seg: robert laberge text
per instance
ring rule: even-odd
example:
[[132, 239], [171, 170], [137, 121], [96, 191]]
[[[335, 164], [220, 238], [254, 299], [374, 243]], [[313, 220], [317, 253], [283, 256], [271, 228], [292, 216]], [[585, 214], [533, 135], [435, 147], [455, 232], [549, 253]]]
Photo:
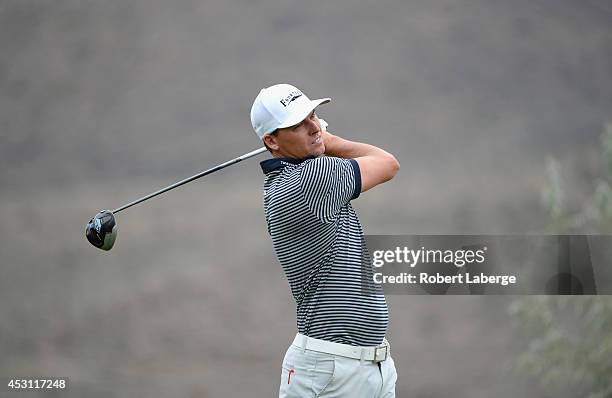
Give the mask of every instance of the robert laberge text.
[[[516, 283], [517, 279], [515, 275], [489, 275], [482, 273], [476, 274], [464, 273], [466, 274], [444, 275], [439, 273], [431, 274], [422, 272], [418, 274], [418, 283], [421, 284], [474, 284], [496, 284], [504, 286]], [[386, 283], [395, 284], [412, 284], [417, 283], [417, 276], [411, 273], [404, 272], [397, 275], [384, 275], [381, 273], [374, 273], [373, 280], [376, 284], [382, 284]]]

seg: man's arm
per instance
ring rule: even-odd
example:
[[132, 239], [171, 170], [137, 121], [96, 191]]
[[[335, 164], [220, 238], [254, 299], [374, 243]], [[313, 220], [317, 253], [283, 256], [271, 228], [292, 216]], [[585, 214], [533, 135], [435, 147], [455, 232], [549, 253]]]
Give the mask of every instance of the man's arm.
[[400, 168], [400, 164], [394, 156], [387, 152], [373, 145], [350, 141], [323, 131], [322, 136], [325, 146], [325, 155], [349, 159], [355, 159], [359, 165], [361, 173], [361, 192], [364, 192], [372, 188], [393, 178]]

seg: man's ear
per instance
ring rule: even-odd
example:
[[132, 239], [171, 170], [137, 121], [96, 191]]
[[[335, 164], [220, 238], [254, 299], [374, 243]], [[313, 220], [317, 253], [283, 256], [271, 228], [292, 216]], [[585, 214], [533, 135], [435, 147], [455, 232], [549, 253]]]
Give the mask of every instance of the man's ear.
[[271, 134], [266, 134], [268, 135], [264, 135], [263, 140], [264, 144], [269, 148], [272, 150], [276, 151], [280, 148], [279, 147], [276, 136]]

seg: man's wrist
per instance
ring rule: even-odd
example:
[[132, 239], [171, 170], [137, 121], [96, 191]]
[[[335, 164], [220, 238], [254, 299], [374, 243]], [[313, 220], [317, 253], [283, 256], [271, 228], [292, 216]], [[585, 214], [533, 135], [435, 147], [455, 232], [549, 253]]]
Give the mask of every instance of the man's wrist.
[[340, 142], [342, 139], [326, 131], [322, 131], [322, 137], [325, 147], [325, 154], [329, 156], [343, 157], [341, 153], [340, 146]]

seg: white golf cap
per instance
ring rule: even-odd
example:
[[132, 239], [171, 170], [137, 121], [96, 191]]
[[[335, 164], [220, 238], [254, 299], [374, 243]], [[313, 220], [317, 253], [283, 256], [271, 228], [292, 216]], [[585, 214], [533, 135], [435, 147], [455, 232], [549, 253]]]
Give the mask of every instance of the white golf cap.
[[329, 102], [330, 98], [311, 100], [299, 89], [289, 84], [277, 84], [270, 87], [262, 89], [255, 99], [253, 103], [250, 116], [253, 128], [261, 140], [264, 135], [271, 133], [279, 128], [289, 127], [298, 124], [303, 120], [319, 105]]

